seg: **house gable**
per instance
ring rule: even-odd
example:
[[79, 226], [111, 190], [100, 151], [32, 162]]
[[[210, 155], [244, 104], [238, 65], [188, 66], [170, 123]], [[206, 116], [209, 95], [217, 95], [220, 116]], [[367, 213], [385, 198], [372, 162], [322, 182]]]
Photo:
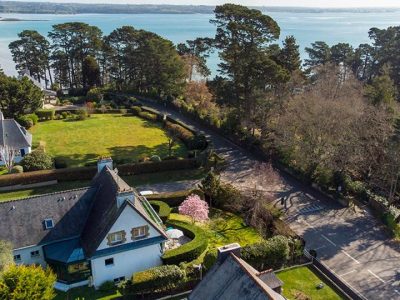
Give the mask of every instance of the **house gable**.
[[[96, 250], [97, 251], [110, 248], [119, 246], [130, 243], [139, 241], [163, 236], [155, 226], [145, 218], [135, 209], [133, 205], [126, 201], [127, 204], [121, 207], [122, 210], [118, 217], [112, 225]], [[135, 238], [133, 235], [138, 232], [143, 233], [140, 237]], [[119, 236], [117, 239], [111, 237], [113, 234]]]

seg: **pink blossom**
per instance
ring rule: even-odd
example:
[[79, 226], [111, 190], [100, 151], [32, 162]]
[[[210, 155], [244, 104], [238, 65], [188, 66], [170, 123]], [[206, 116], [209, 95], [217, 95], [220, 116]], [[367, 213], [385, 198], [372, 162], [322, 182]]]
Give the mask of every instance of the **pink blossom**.
[[193, 194], [192, 194], [187, 197], [179, 207], [179, 213], [183, 215], [186, 215], [191, 217], [193, 221], [203, 221], [208, 220], [209, 207], [208, 204], [197, 195]]

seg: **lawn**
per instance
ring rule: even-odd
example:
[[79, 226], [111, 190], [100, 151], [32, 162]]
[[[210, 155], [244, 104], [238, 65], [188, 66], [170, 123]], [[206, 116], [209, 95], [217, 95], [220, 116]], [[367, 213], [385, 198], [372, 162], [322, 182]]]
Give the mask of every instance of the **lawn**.
[[[194, 170], [188, 170], [172, 171], [137, 175], [127, 176], [123, 176], [123, 178], [129, 185], [134, 187], [146, 184], [151, 184], [172, 182], [184, 180], [194, 180], [203, 178], [205, 175], [205, 169], [196, 169]], [[54, 185], [10, 192], [0, 192], [0, 202], [10, 200], [26, 198], [31, 196], [38, 195], [77, 188], [89, 186], [90, 181], [73, 181], [71, 182], [62, 182]]]
[[[290, 300], [301, 299], [324, 300], [331, 300], [342, 299], [339, 295], [316, 274], [311, 270], [305, 266], [303, 267], [299, 267], [292, 269], [287, 270], [277, 273], [278, 278], [284, 282], [283, 289], [283, 296]], [[316, 286], [322, 282], [324, 283], [324, 287], [321, 289], [317, 289]]]
[[[205, 223], [195, 223], [205, 230], [209, 241], [209, 248], [213, 248], [237, 242], [243, 247], [244, 246], [261, 241], [262, 237], [255, 229], [246, 225], [240, 216], [228, 212], [215, 209], [211, 209], [209, 217], [211, 219]], [[187, 222], [191, 222], [189, 217], [174, 213], [170, 215], [170, 220], [178, 220]]]
[[117, 290], [115, 290], [107, 292], [103, 292], [97, 291], [93, 288], [85, 287], [79, 287], [81, 288], [76, 288], [72, 289], [67, 292], [56, 291], [56, 296], [53, 300], [106, 300], [117, 299], [122, 296], [121, 295]]
[[[94, 162], [101, 156], [110, 156], [117, 161], [135, 162], [142, 157], [147, 156], [158, 155], [162, 157], [168, 156], [168, 141], [166, 133], [162, 128], [160, 124], [150, 122], [137, 117], [111, 114], [95, 114], [83, 121], [59, 120], [55, 120], [40, 122], [29, 131], [33, 134], [33, 146], [37, 147], [41, 141], [44, 142], [46, 151], [54, 157], [64, 158], [69, 166], [82, 166], [89, 162]], [[182, 143], [177, 143], [174, 147], [174, 155], [179, 156], [186, 156], [186, 149]]]

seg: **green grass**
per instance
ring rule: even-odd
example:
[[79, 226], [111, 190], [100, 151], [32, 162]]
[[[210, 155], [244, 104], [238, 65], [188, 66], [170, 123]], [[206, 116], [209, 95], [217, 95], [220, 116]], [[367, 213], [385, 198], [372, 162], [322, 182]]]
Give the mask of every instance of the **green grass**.
[[[211, 219], [205, 223], [195, 223], [205, 230], [209, 243], [209, 248], [213, 248], [236, 242], [243, 246], [261, 241], [262, 237], [255, 229], [246, 225], [240, 216], [228, 212], [215, 209], [211, 209], [209, 217]], [[170, 215], [170, 220], [178, 220], [191, 223], [190, 217], [174, 213]]]
[[[305, 266], [304, 267], [300, 267], [283, 271], [277, 273], [278, 278], [284, 282], [283, 289], [283, 296], [290, 300], [301, 299], [324, 300], [331, 300], [342, 299], [339, 295], [316, 274], [312, 270]], [[316, 286], [323, 281], [324, 285], [323, 289], [317, 289]]]
[[[123, 160], [127, 162], [133, 162], [144, 156], [158, 155], [162, 157], [168, 156], [168, 141], [166, 133], [162, 128], [160, 124], [150, 122], [137, 117], [111, 114], [96, 114], [83, 121], [56, 120], [40, 122], [30, 130], [33, 135], [33, 146], [37, 147], [41, 141], [44, 142], [47, 153], [54, 157], [64, 158], [69, 166], [82, 166], [86, 163], [95, 161], [101, 156], [110, 156], [117, 160]], [[182, 143], [177, 143], [174, 148], [174, 155], [181, 156], [186, 156], [186, 149]]]
[[[187, 170], [163, 172], [129, 176], [124, 176], [123, 179], [130, 185], [135, 187], [146, 184], [151, 184], [172, 182], [184, 180], [197, 179], [202, 179], [205, 175], [205, 170], [201, 169], [196, 169], [194, 170]], [[0, 202], [25, 198], [32, 196], [61, 191], [88, 186], [91, 181], [74, 181], [70, 182], [62, 182], [55, 185], [15, 191], [9, 192], [0, 192]]]
[[75, 288], [70, 290], [67, 292], [56, 291], [57, 296], [53, 299], [56, 300], [107, 300], [116, 299], [122, 295], [116, 290], [115, 290], [108, 292], [103, 292], [97, 291], [93, 288], [85, 287], [78, 287], [80, 288]]

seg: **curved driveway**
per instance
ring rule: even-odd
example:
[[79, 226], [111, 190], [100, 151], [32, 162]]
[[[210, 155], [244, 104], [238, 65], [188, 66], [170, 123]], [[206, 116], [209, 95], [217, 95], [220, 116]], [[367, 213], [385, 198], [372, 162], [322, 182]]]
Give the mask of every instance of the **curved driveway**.
[[[277, 186], [263, 186], [265, 190], [276, 192], [277, 200], [284, 196], [288, 198], [288, 208], [285, 215], [285, 220], [299, 235], [303, 236], [309, 249], [316, 249], [319, 257], [332, 271], [361, 295], [367, 299], [400, 299], [400, 257], [398, 244], [392, 242], [382, 227], [370, 213], [367, 208], [344, 208], [335, 202], [293, 179], [281, 174], [284, 184]], [[254, 187], [258, 179], [253, 176], [253, 168], [257, 160], [246, 151], [218, 134], [207, 129], [191, 119], [174, 110], [166, 108], [156, 103], [146, 101], [146, 105], [165, 113], [176, 119], [180, 120], [205, 134], [214, 144], [216, 152], [225, 157], [228, 162], [228, 168], [220, 175], [222, 179], [233, 184], [242, 190]], [[276, 205], [280, 205], [278, 200]]]

